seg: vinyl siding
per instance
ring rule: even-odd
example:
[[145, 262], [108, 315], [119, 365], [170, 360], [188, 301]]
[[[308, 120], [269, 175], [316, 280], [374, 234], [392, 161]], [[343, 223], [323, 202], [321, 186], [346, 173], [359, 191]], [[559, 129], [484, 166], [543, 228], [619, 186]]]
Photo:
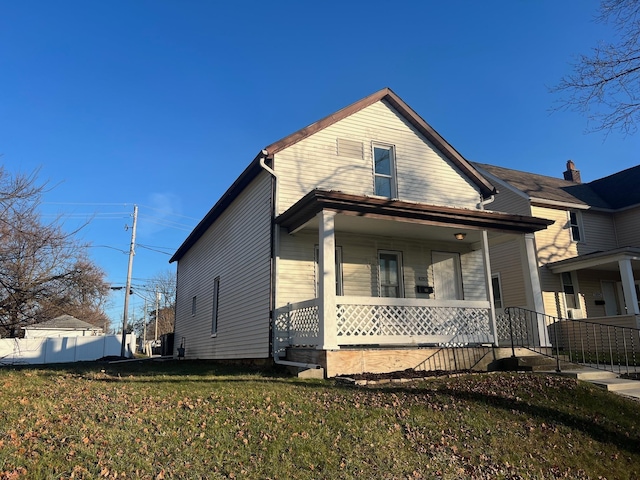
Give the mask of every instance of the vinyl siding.
[[608, 213], [589, 211], [584, 211], [582, 214], [582, 222], [584, 229], [584, 241], [577, 244], [577, 248], [580, 255], [600, 251], [613, 249], [617, 248], [614, 219], [612, 215]]
[[[404, 294], [405, 298], [437, 298], [437, 291], [435, 295], [416, 294], [416, 285], [433, 285], [433, 273], [430, 266], [432, 250], [443, 251], [458, 251], [461, 255], [462, 270], [465, 299], [472, 300], [486, 300], [486, 292], [481, 251], [460, 250], [459, 245], [446, 243], [378, 236], [365, 236], [336, 232], [336, 245], [342, 248], [343, 293], [347, 296], [379, 296], [378, 277], [378, 254], [380, 250], [398, 251], [402, 253]], [[280, 244], [280, 256], [278, 262], [278, 279], [277, 302], [279, 306], [315, 298], [317, 282], [314, 253], [318, 240], [317, 233], [304, 231], [292, 235], [282, 234]]]
[[[402, 200], [475, 209], [479, 199], [479, 190], [445, 157], [441, 154], [391, 107], [382, 100], [277, 153], [274, 159], [274, 167], [279, 177], [279, 213], [283, 212], [312, 189], [334, 190], [357, 195], [374, 195], [374, 183], [372, 155], [372, 142], [394, 146], [398, 196]], [[350, 148], [338, 156], [338, 139], [349, 140], [350, 144], [362, 143], [362, 155], [357, 148]]]
[[603, 300], [602, 289], [602, 280], [608, 281], [619, 282], [621, 278], [617, 272], [613, 272], [590, 270], [582, 270], [578, 272], [578, 279], [581, 297], [584, 306], [588, 317], [601, 317], [606, 315], [605, 305], [596, 305], [596, 300]]
[[632, 209], [626, 210], [615, 214], [615, 222], [617, 237], [617, 242], [619, 247], [633, 246], [640, 247], [640, 206]]
[[539, 264], [544, 265], [548, 263], [574, 257], [578, 255], [578, 244], [572, 241], [570, 231], [568, 227], [568, 218], [566, 210], [532, 206], [532, 216], [554, 220], [554, 224], [551, 225], [546, 229], [535, 233], [535, 237]]
[[520, 259], [522, 254], [520, 248], [519, 240], [515, 239], [513, 240], [490, 247], [490, 256], [492, 273], [499, 273], [502, 289], [504, 307], [517, 306], [525, 308], [527, 303], [523, 268]]
[[465, 300], [487, 300], [487, 294], [484, 277], [484, 263], [481, 249], [461, 254], [460, 258], [462, 269], [463, 291]]
[[[239, 196], [197, 242], [178, 262], [175, 339], [177, 347], [185, 337], [186, 357], [208, 359], [263, 358], [269, 357], [270, 251], [271, 201], [271, 177], [265, 173], [258, 176]], [[213, 301], [213, 286], [215, 277], [220, 277], [217, 331], [217, 336], [213, 339], [211, 332]], [[192, 299], [195, 295], [197, 302], [196, 314], [192, 315]]]
[[560, 276], [553, 274], [545, 267], [539, 269], [539, 275], [542, 292], [544, 308], [544, 313], [548, 315], [559, 317], [564, 317], [565, 305], [564, 293], [563, 295]]
[[493, 211], [522, 215], [531, 215], [531, 207], [528, 199], [512, 191], [507, 188], [496, 183], [499, 193], [495, 195], [494, 201], [486, 205], [485, 209]]

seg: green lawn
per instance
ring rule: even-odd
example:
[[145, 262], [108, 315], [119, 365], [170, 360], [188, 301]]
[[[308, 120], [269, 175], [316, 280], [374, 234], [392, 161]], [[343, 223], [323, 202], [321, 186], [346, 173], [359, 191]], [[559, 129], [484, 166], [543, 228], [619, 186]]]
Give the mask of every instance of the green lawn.
[[363, 387], [344, 386], [333, 381], [301, 380], [273, 372], [241, 370], [203, 362], [144, 362], [115, 365], [88, 365], [52, 368], [0, 368], [0, 478], [256, 478], [288, 479], [343, 478], [487, 478], [604, 478], [611, 479], [640, 478], [640, 404], [565, 378], [532, 374], [477, 374], [408, 383]]

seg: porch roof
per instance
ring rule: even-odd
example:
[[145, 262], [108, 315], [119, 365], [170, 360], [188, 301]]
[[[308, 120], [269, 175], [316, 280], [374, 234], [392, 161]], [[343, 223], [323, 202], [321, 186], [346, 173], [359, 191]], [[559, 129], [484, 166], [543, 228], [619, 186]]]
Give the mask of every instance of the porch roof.
[[640, 248], [636, 247], [623, 247], [615, 249], [590, 253], [571, 258], [558, 261], [547, 264], [547, 267], [555, 274], [586, 269], [607, 270], [618, 271], [618, 261], [623, 260], [631, 260], [634, 267], [640, 267]]
[[487, 230], [511, 233], [530, 233], [547, 228], [553, 221], [547, 219], [482, 210], [476, 210], [394, 200], [355, 195], [334, 191], [314, 189], [287, 210], [276, 218], [276, 223], [286, 228], [291, 233], [302, 227], [319, 213], [324, 210], [334, 211], [342, 215], [407, 222], [411, 223], [478, 230]]

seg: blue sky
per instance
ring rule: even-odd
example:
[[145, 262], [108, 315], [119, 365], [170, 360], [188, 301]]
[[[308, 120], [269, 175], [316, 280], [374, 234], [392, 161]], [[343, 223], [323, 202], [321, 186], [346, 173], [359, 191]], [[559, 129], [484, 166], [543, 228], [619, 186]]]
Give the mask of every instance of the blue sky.
[[[125, 284], [127, 260], [133, 204], [140, 208], [133, 284], [141, 287], [156, 274], [171, 268], [167, 259], [231, 183], [263, 147], [388, 85], [468, 159], [559, 177], [568, 159], [573, 159], [585, 182], [638, 164], [639, 139], [618, 134], [586, 133], [588, 120], [576, 112], [550, 112], [558, 98], [548, 92], [569, 71], [571, 59], [613, 36], [611, 27], [594, 22], [598, 7], [597, 0], [325, 1], [321, 2], [283, 1], [143, 0], [77, 1], [24, 0], [0, 3], [0, 157], [7, 170], [29, 173], [39, 168], [39, 180], [49, 182], [43, 213], [64, 215], [68, 229], [89, 220], [80, 236], [94, 245], [90, 255], [106, 271], [113, 286]], [[115, 291], [109, 313], [115, 324], [121, 322], [123, 293]]]

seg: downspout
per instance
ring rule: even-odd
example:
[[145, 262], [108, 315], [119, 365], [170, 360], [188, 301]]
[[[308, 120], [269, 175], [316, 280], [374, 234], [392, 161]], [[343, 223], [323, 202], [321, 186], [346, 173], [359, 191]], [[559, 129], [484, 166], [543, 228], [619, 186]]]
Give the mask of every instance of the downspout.
[[482, 200], [477, 204], [477, 208], [481, 210], [484, 210], [484, 206], [489, 204], [493, 202], [495, 199], [495, 194], [492, 194], [490, 197], [484, 200]]
[[271, 320], [272, 338], [271, 342], [272, 346], [272, 355], [274, 363], [280, 365], [311, 369], [318, 369], [322, 367], [318, 364], [314, 364], [281, 360], [276, 353], [275, 348], [275, 332], [276, 312], [275, 305], [277, 305], [276, 285], [277, 273], [277, 249], [279, 252], [279, 238], [280, 230], [278, 226], [275, 222], [275, 217], [278, 211], [278, 177], [276, 173], [273, 169], [266, 165], [265, 161], [268, 156], [268, 150], [262, 149], [259, 163], [262, 168], [273, 177], [273, 186], [272, 190], [273, 202], [272, 216], [271, 257], [271, 274], [270, 278], [271, 304]]

